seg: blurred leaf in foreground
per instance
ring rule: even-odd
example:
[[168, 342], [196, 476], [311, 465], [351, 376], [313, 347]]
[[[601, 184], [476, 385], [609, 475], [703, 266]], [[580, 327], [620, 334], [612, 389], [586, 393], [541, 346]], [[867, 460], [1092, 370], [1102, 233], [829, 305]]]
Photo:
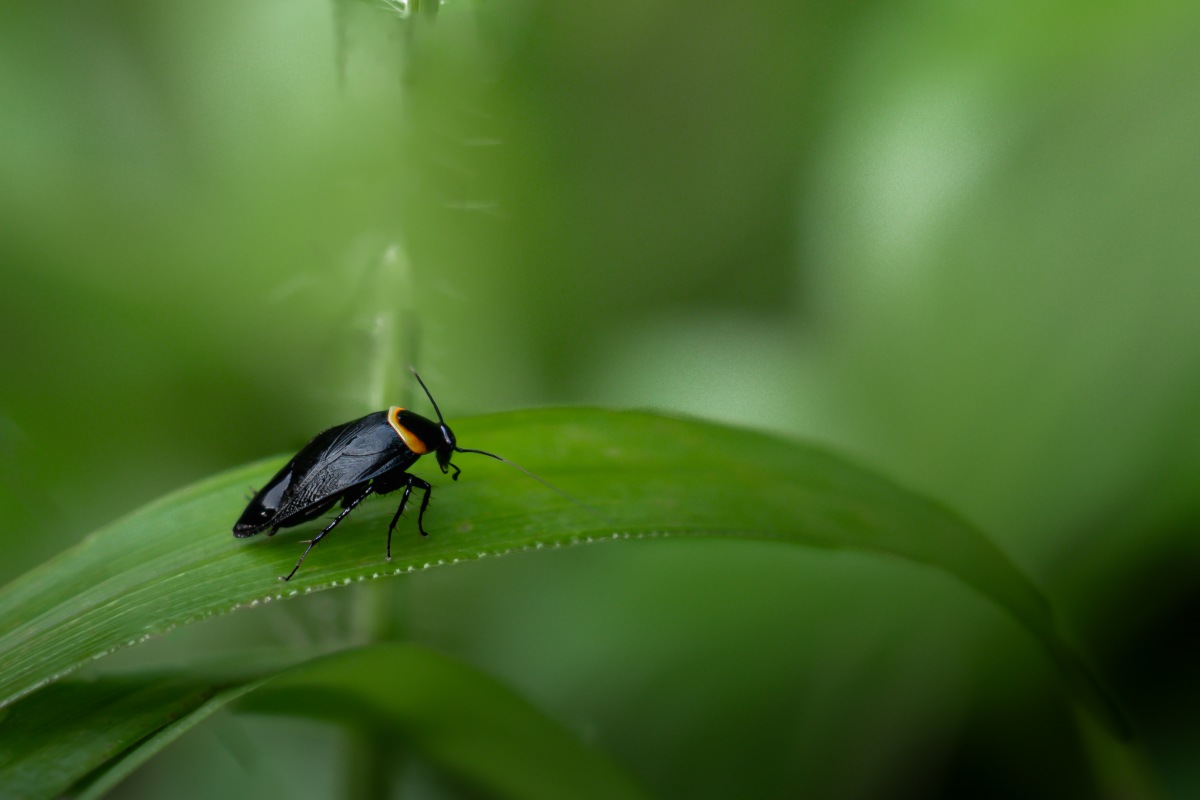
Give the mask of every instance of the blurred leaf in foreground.
[[167, 676], [134, 676], [57, 684], [10, 707], [0, 735], [0, 783], [9, 797], [58, 797], [92, 776], [79, 797], [100, 797], [156, 753], [216, 711], [243, 697], [243, 710], [327, 719], [367, 727], [374, 735], [394, 737], [456, 777], [499, 797], [642, 797], [643, 790], [603, 755], [588, 747], [501, 684], [452, 659], [420, 646], [387, 644], [348, 651], [308, 662], [264, 678], [218, 681]]

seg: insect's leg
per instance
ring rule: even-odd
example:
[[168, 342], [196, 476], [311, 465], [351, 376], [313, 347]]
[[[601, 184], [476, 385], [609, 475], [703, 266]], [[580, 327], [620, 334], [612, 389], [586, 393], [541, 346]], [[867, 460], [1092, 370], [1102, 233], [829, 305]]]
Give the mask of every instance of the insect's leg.
[[424, 490], [425, 494], [420, 507], [418, 518], [418, 527], [422, 536], [428, 536], [427, 532], [423, 528], [423, 515], [429, 503], [431, 484], [417, 477], [407, 474], [403, 477], [407, 480], [400, 504], [389, 527], [387, 545], [387, 558], [390, 562], [390, 548], [393, 531], [399, 519], [407, 504], [413, 489]]
[[418, 527], [419, 531], [422, 536], [428, 536], [427, 532], [423, 529], [423, 516], [430, 502], [431, 490], [431, 486], [428, 482], [411, 475], [409, 483], [410, 488], [415, 487], [425, 492], [420, 508], [418, 516]]
[[330, 524], [309, 542], [308, 546], [290, 573], [286, 576], [280, 576], [281, 580], [288, 581], [293, 577], [309, 553], [320, 540], [335, 527], [360, 503], [372, 493], [372, 488], [368, 486], [351, 501], [346, 504], [344, 508]]
[[387, 540], [386, 555], [387, 560], [391, 561], [390, 548], [393, 532], [407, 504], [412, 488], [412, 482], [410, 481], [405, 485], [405, 489], [400, 503], [398, 508], [389, 527]]

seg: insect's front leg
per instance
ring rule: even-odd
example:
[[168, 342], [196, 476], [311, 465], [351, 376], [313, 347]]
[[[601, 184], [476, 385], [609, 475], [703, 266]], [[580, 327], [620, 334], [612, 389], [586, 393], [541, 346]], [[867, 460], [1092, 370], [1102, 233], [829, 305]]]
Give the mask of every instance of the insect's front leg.
[[418, 516], [418, 529], [422, 536], [428, 536], [427, 532], [423, 529], [423, 516], [429, 504], [431, 495], [431, 485], [425, 480], [412, 476], [409, 482], [409, 487], [406, 488], [406, 492], [414, 486], [424, 491], [424, 495]]
[[378, 478], [374, 482], [374, 491], [378, 494], [388, 493], [396, 490], [403, 486], [404, 490], [400, 503], [389, 526], [386, 553], [387, 560], [391, 560], [390, 550], [393, 532], [400, 518], [408, 503], [414, 488], [425, 492], [418, 514], [418, 527], [422, 536], [429, 535], [423, 528], [423, 515], [429, 503], [431, 485], [426, 481], [408, 473], [393, 474]]

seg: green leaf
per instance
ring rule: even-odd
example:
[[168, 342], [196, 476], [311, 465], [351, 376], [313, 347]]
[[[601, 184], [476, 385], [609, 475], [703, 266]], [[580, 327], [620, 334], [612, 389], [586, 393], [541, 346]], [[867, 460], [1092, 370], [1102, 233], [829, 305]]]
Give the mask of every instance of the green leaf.
[[430, 762], [496, 796], [551, 799], [565, 797], [628, 798], [645, 796], [645, 791], [600, 752], [590, 748], [503, 685], [477, 671], [433, 650], [413, 645], [381, 644], [321, 657], [264, 678], [218, 681], [172, 676], [132, 676], [56, 684], [11, 706], [0, 732], [0, 782], [6, 797], [49, 798], [61, 795], [90, 775], [95, 776], [78, 795], [81, 800], [99, 797], [188, 730], [231, 703], [243, 710], [346, 722], [398, 738]]
[[[1060, 633], [1046, 599], [984, 535], [947, 509], [822, 450], [735, 428], [644, 413], [563, 409], [516, 412], [463, 420], [455, 425], [460, 441], [517, 460], [598, 509], [583, 508], [504, 464], [465, 454], [456, 457], [464, 472], [460, 482], [441, 481], [426, 519], [427, 539], [416, 535], [411, 521], [399, 526], [390, 564], [383, 557], [386, 529], [396, 501], [367, 501], [316, 549], [290, 584], [280, 582], [301, 552], [299, 541], [315, 527], [237, 542], [229, 530], [244, 505], [247, 486], [261, 485], [281, 463], [278, 459], [234, 470], [166, 497], [104, 529], [0, 591], [0, 702], [6, 703], [116, 649], [209, 616], [340, 585], [525, 549], [654, 536], [719, 536], [810, 547], [856, 549], [898, 556], [945, 570], [1007, 610], [1042, 643], [1078, 696], [1116, 732], [1127, 730], [1120, 715]], [[420, 464], [431, 477], [438, 471], [428, 459]]]
[[[136, 765], [236, 696], [239, 690], [222, 693], [220, 684], [188, 677], [168, 676], [121, 676], [90, 682], [60, 682], [5, 709], [0, 724], [0, 783], [7, 798], [49, 798], [61, 796], [91, 773], [97, 773], [106, 764], [126, 765], [118, 774], [122, 777]], [[110, 768], [99, 781], [110, 786], [117, 772]]]

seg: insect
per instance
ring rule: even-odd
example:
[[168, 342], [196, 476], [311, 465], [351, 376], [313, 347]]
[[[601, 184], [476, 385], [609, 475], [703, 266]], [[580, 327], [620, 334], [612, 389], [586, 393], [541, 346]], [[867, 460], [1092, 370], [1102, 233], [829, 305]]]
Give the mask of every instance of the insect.
[[386, 556], [390, 560], [391, 536], [414, 491], [424, 492], [418, 514], [418, 529], [424, 537], [423, 517], [429, 505], [432, 488], [428, 482], [406, 471], [422, 456], [433, 452], [443, 475], [453, 470], [452, 480], [457, 480], [461, 470], [450, 461], [454, 453], [478, 453], [512, 465], [561, 494], [565, 493], [521, 467], [493, 453], [460, 447], [420, 375], [412, 371], [439, 416], [436, 422], [397, 405], [326, 430], [310, 441], [253, 497], [232, 530], [235, 537], [243, 538], [264, 532], [272, 536], [278, 529], [295, 526], [319, 517], [341, 502], [342, 511], [311, 541], [291, 572], [280, 580], [290, 581], [313, 548], [367, 497], [405, 489], [388, 530]]

